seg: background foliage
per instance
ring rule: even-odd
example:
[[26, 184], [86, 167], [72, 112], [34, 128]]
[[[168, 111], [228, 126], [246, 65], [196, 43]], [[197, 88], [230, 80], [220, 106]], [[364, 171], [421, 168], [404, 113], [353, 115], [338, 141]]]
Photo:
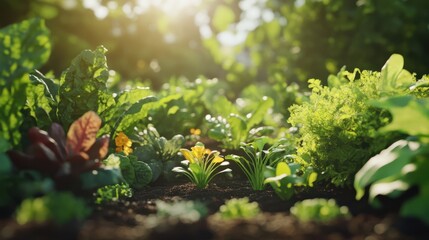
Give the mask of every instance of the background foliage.
[[371, 69], [381, 65], [393, 53], [400, 53], [408, 60], [406, 68], [420, 75], [428, 71], [424, 59], [428, 52], [429, 32], [428, 26], [429, 16], [426, 11], [429, 7], [429, 2], [425, 0], [356, 0], [352, 1], [332, 0], [243, 0], [239, 1], [223, 0], [156, 1], [122, 0], [118, 1], [100, 0], [2, 0], [0, 27], [32, 17], [37, 16], [47, 19], [46, 24], [52, 32], [53, 45], [51, 57], [41, 72], [52, 70], [58, 75], [82, 49], [93, 49], [102, 44], [109, 50], [109, 68], [117, 71], [126, 79], [138, 79], [157, 88], [173, 77], [183, 76], [193, 80], [200, 74], [209, 78], [218, 77], [232, 85], [235, 97], [247, 84], [255, 82], [284, 84], [297, 81], [302, 84], [309, 78], [326, 79], [328, 73], [337, 73], [344, 63], [350, 68]]

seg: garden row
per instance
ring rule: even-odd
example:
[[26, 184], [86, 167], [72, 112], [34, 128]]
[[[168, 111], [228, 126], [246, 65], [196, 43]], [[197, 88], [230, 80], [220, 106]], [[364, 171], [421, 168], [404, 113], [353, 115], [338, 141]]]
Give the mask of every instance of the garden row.
[[[401, 206], [400, 215], [417, 218], [429, 225], [429, 179], [424, 175], [429, 171], [428, 152], [429, 121], [428, 76], [423, 76], [420, 80], [403, 68], [403, 57], [397, 54], [392, 55], [380, 71], [356, 70], [349, 72], [343, 68], [337, 75], [328, 77], [326, 86], [316, 79], [309, 80], [309, 92], [301, 91], [294, 85], [268, 87], [252, 85], [247, 87], [234, 102], [226, 97], [226, 86], [222, 81], [202, 79], [191, 82], [173, 79], [159, 91], [155, 92], [142, 83], [121, 80], [120, 75], [107, 68], [106, 49], [100, 46], [94, 50], [86, 50], [77, 56], [58, 79], [50, 73], [44, 74], [37, 71], [49, 57], [50, 50], [49, 31], [42, 20], [32, 19], [0, 29], [0, 208], [2, 217], [14, 217], [18, 223], [53, 221], [62, 224], [77, 220], [81, 221], [89, 216], [92, 206], [132, 196], [133, 192], [155, 187], [161, 182], [173, 182], [186, 176], [197, 188], [204, 189], [219, 174], [244, 175], [254, 192], [271, 187], [279, 198], [286, 201], [295, 193], [316, 185], [320, 186], [355, 187], [357, 199], [361, 199], [368, 189], [370, 203], [375, 207], [383, 207], [379, 195], [396, 198], [417, 189]], [[303, 220], [347, 216], [348, 212], [331, 201], [320, 200], [298, 202], [291, 212]], [[261, 210], [244, 198], [229, 200], [218, 213], [226, 218], [254, 216]], [[204, 208], [196, 203], [183, 203], [181, 215], [205, 212]], [[160, 213], [173, 214], [168, 204], [160, 201], [157, 205]]]

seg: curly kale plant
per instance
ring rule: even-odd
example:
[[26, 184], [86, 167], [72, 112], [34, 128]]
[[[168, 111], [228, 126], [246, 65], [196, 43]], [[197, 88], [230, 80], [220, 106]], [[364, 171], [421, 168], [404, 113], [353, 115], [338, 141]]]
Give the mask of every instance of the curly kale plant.
[[[301, 105], [294, 105], [290, 108], [291, 114], [289, 121], [292, 125], [300, 128], [297, 151], [299, 161], [305, 165], [309, 164], [313, 166], [317, 172], [321, 173], [321, 177], [337, 185], [351, 185], [354, 175], [370, 157], [374, 155], [398, 138], [397, 134], [380, 134], [377, 130], [390, 122], [391, 116], [387, 111], [371, 105], [368, 101], [380, 99], [385, 96], [404, 94], [408, 91], [408, 87], [415, 82], [414, 76], [407, 71], [403, 69], [403, 58], [399, 55], [392, 55], [383, 68], [381, 72], [363, 71], [356, 70], [353, 72], [341, 71], [337, 77], [332, 76], [328, 79], [330, 86], [322, 86], [319, 80], [311, 79], [308, 86], [313, 90], [309, 100]], [[357, 78], [356, 74], [360, 74], [360, 79]]]
[[220, 208], [218, 213], [222, 219], [227, 219], [251, 218], [252, 218], [258, 215], [261, 211], [257, 202], [249, 202], [249, 198], [245, 197], [243, 198], [234, 198], [227, 201], [226, 201], [224, 205], [220, 206]]
[[299, 220], [304, 221], [313, 221], [324, 222], [332, 220], [341, 217], [346, 217], [350, 216], [349, 209], [345, 206], [339, 207], [334, 199], [321, 199], [317, 198], [315, 199], [307, 199], [296, 203], [290, 210], [292, 215], [296, 216]]

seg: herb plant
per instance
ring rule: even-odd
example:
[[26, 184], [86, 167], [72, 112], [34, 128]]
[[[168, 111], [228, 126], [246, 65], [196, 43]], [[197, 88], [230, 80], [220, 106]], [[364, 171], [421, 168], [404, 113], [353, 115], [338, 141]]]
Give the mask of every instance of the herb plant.
[[381, 72], [361, 71], [348, 72], [343, 70], [336, 76], [331, 76], [328, 80], [330, 86], [322, 86], [320, 81], [313, 79], [309, 80], [309, 86], [312, 90], [310, 100], [300, 105], [294, 105], [290, 108], [291, 116], [288, 121], [295, 127], [300, 129], [297, 148], [298, 162], [304, 165], [313, 166], [317, 172], [321, 173], [320, 180], [325, 179], [337, 185], [351, 185], [355, 174], [369, 158], [400, 137], [394, 133], [380, 134], [377, 130], [388, 124], [391, 119], [390, 114], [385, 110], [371, 105], [369, 101], [379, 99], [386, 96], [403, 95], [408, 92], [408, 87], [415, 82], [414, 76], [407, 71], [403, 69], [403, 58], [399, 55], [392, 55], [386, 63]]
[[249, 202], [249, 198], [245, 197], [243, 198], [234, 198], [226, 201], [224, 205], [220, 206], [218, 214], [223, 219], [247, 219], [252, 218], [258, 215], [261, 211], [257, 202]]
[[286, 155], [285, 149], [282, 140], [278, 141], [277, 143], [266, 150], [263, 149], [268, 142], [268, 138], [258, 138], [254, 142], [246, 144], [247, 143], [242, 143], [240, 148], [241, 148], [247, 156], [240, 156], [232, 154], [225, 157], [230, 160], [236, 163], [244, 173], [248, 179], [251, 185], [253, 190], [263, 190], [265, 177], [264, 176], [265, 167], [268, 165], [273, 166], [278, 162], [283, 159]]
[[95, 203], [98, 204], [109, 202], [116, 201], [123, 198], [128, 198], [132, 197], [133, 193], [131, 188], [130, 188], [128, 184], [124, 183], [120, 183], [122, 184], [109, 185], [98, 189], [97, 190], [95, 194]]
[[427, 176], [429, 169], [428, 154], [429, 156], [429, 131], [427, 127], [429, 123], [429, 99], [420, 99], [410, 96], [399, 96], [378, 101], [373, 104], [387, 109], [393, 114], [393, 121], [388, 125], [379, 131], [399, 131], [411, 136], [407, 139], [397, 141], [377, 155], [371, 158], [357, 173], [355, 177], [354, 186], [356, 190], [356, 199], [361, 199], [365, 193], [365, 189], [369, 187], [369, 200], [372, 205], [380, 208], [382, 204], [377, 197], [383, 195], [393, 199], [399, 197], [412, 188], [418, 188], [418, 193], [410, 197], [406, 198], [401, 207], [400, 212], [402, 216], [419, 218], [427, 224], [429, 224], [429, 208], [427, 204], [429, 200], [429, 180]]
[[323, 199], [317, 198], [315, 199], [307, 199], [296, 203], [290, 210], [291, 214], [298, 218], [301, 221], [310, 221], [325, 222], [330, 221], [334, 219], [339, 218], [349, 217], [350, 215], [348, 208], [344, 206], [339, 207], [334, 199]]
[[293, 196], [296, 186], [307, 186], [312, 187], [314, 182], [317, 177], [317, 173], [313, 171], [313, 167], [306, 167], [303, 172], [301, 169], [301, 165], [296, 163], [279, 162], [275, 169], [267, 165], [265, 173], [266, 178], [264, 182], [266, 184], [270, 184], [279, 198], [283, 200], [288, 200]]
[[186, 169], [182, 167], [176, 167], [171, 170], [177, 172], [183, 174], [193, 182], [199, 189], [206, 188], [209, 182], [217, 175], [222, 173], [231, 172], [231, 169], [227, 168], [220, 171], [217, 171], [218, 168], [229, 165], [229, 162], [224, 160], [224, 158], [220, 156], [220, 152], [216, 151], [212, 151], [205, 148], [204, 144], [198, 142], [195, 146], [191, 148], [191, 151], [187, 149], [179, 149], [186, 160], [180, 162], [187, 167]]

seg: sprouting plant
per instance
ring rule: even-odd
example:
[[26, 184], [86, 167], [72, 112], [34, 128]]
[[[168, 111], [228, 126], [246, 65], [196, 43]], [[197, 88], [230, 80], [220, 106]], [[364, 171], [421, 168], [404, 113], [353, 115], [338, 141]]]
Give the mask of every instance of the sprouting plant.
[[160, 176], [166, 177], [168, 179], [170, 173], [174, 166], [176, 166], [179, 158], [178, 153], [180, 149], [183, 145], [185, 141], [184, 137], [181, 135], [174, 135], [171, 139], [167, 140], [166, 138], [161, 136], [153, 125], [149, 124], [146, 129], [142, 131], [136, 136], [138, 140], [134, 141], [137, 145], [134, 150], [134, 155], [137, 156], [138, 160], [147, 163], [150, 167], [152, 171], [152, 182], [156, 181]]
[[192, 181], [199, 188], [205, 188], [208, 184], [216, 175], [227, 172], [231, 172], [231, 169], [227, 168], [220, 171], [215, 171], [220, 167], [229, 165], [229, 162], [224, 160], [220, 155], [220, 151], [212, 151], [205, 148], [204, 144], [198, 142], [195, 146], [191, 148], [191, 151], [187, 149], [180, 149], [181, 153], [182, 153], [186, 160], [182, 161], [181, 163], [188, 167], [185, 169], [182, 167], [176, 167], [171, 171], [182, 173]]
[[128, 155], [133, 152], [132, 147], [131, 149], [132, 143], [132, 142], [123, 132], [119, 132], [115, 139], [116, 148], [116, 152], [122, 152], [126, 155]]
[[31, 222], [43, 223], [44, 222], [51, 221], [57, 224], [65, 224], [75, 220], [82, 221], [90, 214], [91, 210], [86, 204], [84, 200], [76, 197], [72, 194], [68, 192], [53, 192], [42, 197], [25, 199], [18, 208], [15, 214], [15, 218], [19, 224], [25, 224]]
[[122, 183], [120, 184], [110, 185], [97, 189], [96, 193], [95, 194], [95, 204], [99, 204], [107, 202], [118, 201], [119, 199], [132, 197], [133, 193], [132, 189], [130, 187], [127, 183]]
[[275, 169], [267, 165], [265, 175], [267, 177], [264, 182], [265, 184], [269, 183], [279, 197], [283, 200], [287, 200], [291, 198], [295, 190], [294, 186], [308, 186], [312, 187], [314, 182], [317, 178], [317, 173], [313, 171], [313, 168], [308, 166], [301, 172], [301, 165], [296, 163], [279, 162]]
[[220, 206], [220, 208], [218, 214], [219, 214], [221, 218], [225, 219], [252, 218], [258, 215], [261, 211], [257, 202], [249, 202], [249, 198], [245, 197], [243, 198], [234, 198], [227, 201], [226, 201], [224, 205]]
[[206, 206], [202, 202], [196, 201], [178, 201], [170, 203], [159, 200], [156, 203], [157, 212], [156, 217], [162, 219], [167, 218], [180, 220], [181, 222], [190, 223], [195, 222], [207, 216], [208, 210]]
[[62, 127], [59, 124], [53, 123], [48, 133], [36, 127], [31, 128], [28, 133], [28, 137], [31, 143], [26, 152], [21, 152], [14, 150], [8, 151], [8, 154], [15, 167], [20, 170], [35, 170], [54, 179], [56, 183], [57, 187], [70, 189], [76, 184], [82, 184], [82, 188], [97, 188], [106, 185], [118, 183], [122, 178], [115, 169], [109, 169], [103, 168], [101, 160], [106, 156], [108, 150], [109, 136], [103, 136], [97, 139], [96, 135], [101, 125], [101, 120], [95, 112], [89, 111], [72, 123], [66, 136]]
[[268, 165], [273, 166], [282, 159], [287, 156], [285, 152], [285, 147], [282, 140], [281, 140], [266, 150], [263, 149], [268, 142], [268, 138], [257, 138], [254, 142], [246, 144], [247, 143], [242, 143], [240, 148], [241, 148], [247, 156], [238, 156], [233, 154], [226, 156], [226, 159], [231, 160], [238, 164], [240, 168], [245, 174], [254, 190], [263, 190], [265, 177], [264, 176], [265, 167]]
[[348, 208], [344, 206], [339, 207], [334, 199], [328, 199], [330, 200], [317, 198], [315, 199], [307, 199], [296, 203], [290, 210], [291, 214], [298, 218], [301, 221], [313, 221], [324, 222], [332, 220], [337, 218], [344, 217], [349, 217], [350, 215]]

